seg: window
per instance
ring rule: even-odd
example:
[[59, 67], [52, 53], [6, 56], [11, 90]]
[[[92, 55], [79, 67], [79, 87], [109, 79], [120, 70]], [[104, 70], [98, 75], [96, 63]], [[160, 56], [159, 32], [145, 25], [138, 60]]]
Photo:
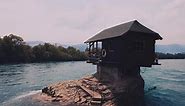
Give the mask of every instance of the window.
[[143, 52], [144, 50], [144, 45], [145, 47], [144, 42], [143, 40], [136, 40], [134, 43], [134, 50], [137, 52]]

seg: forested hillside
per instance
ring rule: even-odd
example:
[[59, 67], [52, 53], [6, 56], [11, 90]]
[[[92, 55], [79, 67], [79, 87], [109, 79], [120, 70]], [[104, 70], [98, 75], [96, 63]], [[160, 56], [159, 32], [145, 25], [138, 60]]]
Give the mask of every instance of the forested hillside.
[[53, 45], [49, 43], [40, 44], [33, 47], [32, 47], [28, 45], [24, 42], [23, 38], [20, 37], [12, 34], [5, 36], [0, 38], [0, 63], [8, 63], [33, 62], [38, 62], [57, 61], [70, 61], [85, 60], [86, 58], [85, 53], [78, 50], [73, 47], [71, 47], [65, 48], [61, 46]]

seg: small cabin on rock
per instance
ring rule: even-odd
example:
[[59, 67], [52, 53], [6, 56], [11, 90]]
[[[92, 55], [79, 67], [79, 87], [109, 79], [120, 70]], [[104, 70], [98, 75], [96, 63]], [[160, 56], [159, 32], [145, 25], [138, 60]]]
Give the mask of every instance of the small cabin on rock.
[[136, 20], [125, 23], [104, 30], [92, 37], [86, 41], [84, 42], [88, 44], [88, 57], [89, 57], [87, 61], [88, 63], [92, 63], [98, 66], [97, 70], [99, 75], [101, 78], [107, 74], [115, 74], [117, 75], [112, 75], [116, 78], [117, 78], [121, 75], [132, 74], [138, 74], [139, 72], [139, 68], [142, 67], [150, 67], [155, 64], [158, 64], [156, 60], [155, 47], [155, 40], [162, 40], [162, 37], [156, 32], [155, 32], [141, 24]]

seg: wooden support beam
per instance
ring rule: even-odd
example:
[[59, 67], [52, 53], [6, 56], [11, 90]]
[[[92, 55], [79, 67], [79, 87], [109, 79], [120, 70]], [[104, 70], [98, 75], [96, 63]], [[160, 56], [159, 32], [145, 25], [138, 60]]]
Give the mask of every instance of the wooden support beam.
[[96, 55], [98, 52], [98, 42], [96, 42]]
[[88, 55], [90, 55], [91, 47], [91, 46], [89, 42], [88, 49]]
[[92, 42], [92, 51], [94, 54], [94, 42]]

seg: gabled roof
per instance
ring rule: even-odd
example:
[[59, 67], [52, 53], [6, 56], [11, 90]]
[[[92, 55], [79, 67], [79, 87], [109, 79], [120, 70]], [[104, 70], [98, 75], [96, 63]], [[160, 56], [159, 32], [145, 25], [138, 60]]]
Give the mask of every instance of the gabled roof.
[[97, 34], [86, 41], [84, 42], [86, 43], [96, 41], [106, 40], [105, 39], [117, 37], [122, 36], [129, 31], [138, 32], [148, 33], [154, 35], [155, 38], [158, 39], [162, 39], [162, 37], [157, 33], [153, 31], [141, 24], [136, 20], [132, 21], [122, 24], [106, 29]]

